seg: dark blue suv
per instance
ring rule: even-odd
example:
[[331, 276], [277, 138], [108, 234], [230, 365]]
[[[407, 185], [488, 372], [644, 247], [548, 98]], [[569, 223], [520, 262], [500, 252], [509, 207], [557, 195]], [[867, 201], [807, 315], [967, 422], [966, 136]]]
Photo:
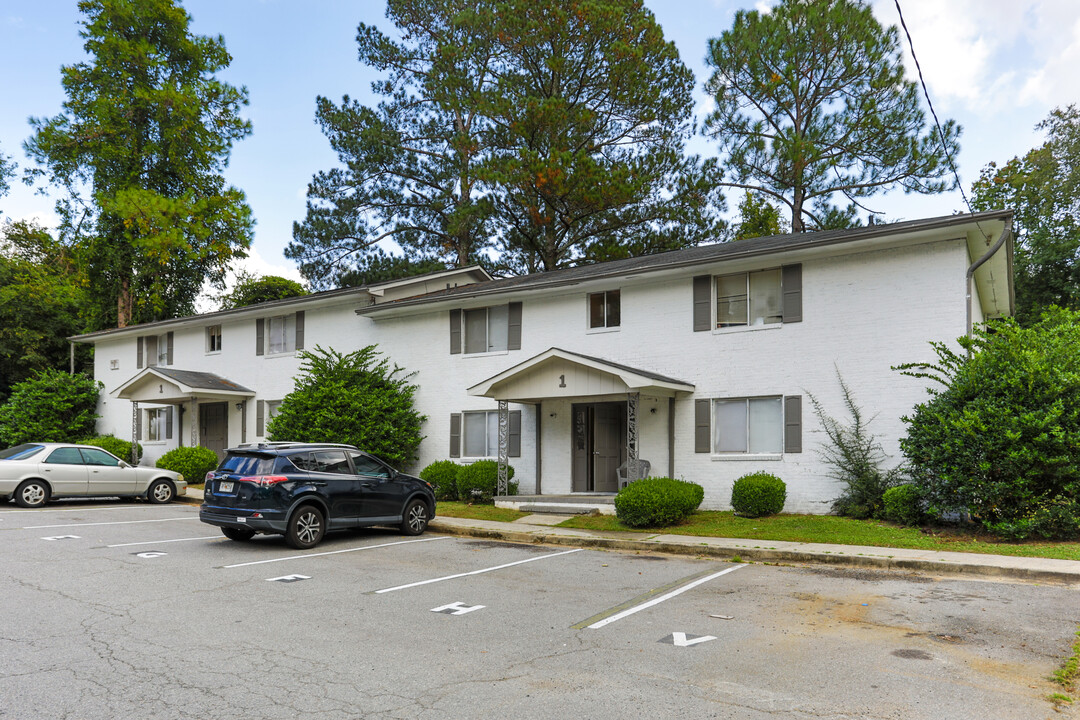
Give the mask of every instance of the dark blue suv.
[[249, 540], [257, 533], [282, 534], [290, 546], [300, 549], [311, 548], [321, 541], [327, 531], [376, 525], [397, 525], [405, 535], [421, 535], [435, 514], [436, 501], [431, 486], [418, 478], [396, 471], [377, 458], [348, 445], [297, 443], [264, 443], [231, 448], [218, 468], [206, 475], [200, 518], [203, 522], [220, 527], [226, 537], [239, 541]]

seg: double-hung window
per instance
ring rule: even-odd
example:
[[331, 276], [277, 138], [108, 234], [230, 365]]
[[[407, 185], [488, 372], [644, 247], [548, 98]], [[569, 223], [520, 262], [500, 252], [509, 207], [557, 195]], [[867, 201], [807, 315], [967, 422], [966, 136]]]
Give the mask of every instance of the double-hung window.
[[146, 425], [145, 438], [146, 442], [160, 442], [172, 438], [172, 407], [165, 408], [153, 408], [145, 410], [145, 421]]
[[222, 325], [214, 325], [206, 327], [206, 353], [216, 353], [221, 351], [222, 347]]
[[[497, 457], [499, 453], [498, 441], [499, 437], [498, 418], [498, 411], [466, 411], [468, 412], [450, 414], [450, 457], [490, 458]], [[521, 410], [508, 411], [507, 441], [508, 440], [508, 457], [519, 457], [521, 442]]]
[[137, 361], [136, 366], [139, 370], [145, 367], [168, 366], [173, 364], [174, 332], [168, 332], [160, 335], [141, 336], [137, 338]]
[[780, 267], [712, 276], [706, 275], [693, 277], [693, 330], [697, 332], [717, 329], [766, 327], [802, 321], [802, 265], [794, 264]]
[[279, 355], [304, 349], [305, 321], [305, 311], [299, 311], [295, 313], [256, 319], [256, 355]]
[[516, 302], [502, 305], [450, 311], [450, 336], [451, 354], [479, 354], [521, 349], [522, 303]]
[[621, 322], [621, 298], [619, 289], [589, 294], [588, 298], [589, 306], [589, 329], [618, 328]]
[[704, 399], [695, 401], [695, 452], [703, 453], [708, 452], [718, 456], [767, 455], [802, 452], [801, 396], [777, 396], [768, 396]]

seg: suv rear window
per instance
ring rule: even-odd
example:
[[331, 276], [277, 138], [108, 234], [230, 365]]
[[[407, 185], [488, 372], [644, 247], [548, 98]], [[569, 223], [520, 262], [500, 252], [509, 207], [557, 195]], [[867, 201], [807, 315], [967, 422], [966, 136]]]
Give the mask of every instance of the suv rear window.
[[241, 475], [267, 475], [274, 472], [276, 456], [272, 456], [248, 454], [234, 454], [230, 453], [217, 469], [220, 471], [224, 471]]

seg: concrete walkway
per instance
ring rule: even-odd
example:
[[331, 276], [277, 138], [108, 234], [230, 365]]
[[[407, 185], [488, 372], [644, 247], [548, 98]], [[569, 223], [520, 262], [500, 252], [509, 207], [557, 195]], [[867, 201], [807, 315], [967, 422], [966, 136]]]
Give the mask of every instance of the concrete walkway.
[[[510, 522], [500, 522], [436, 516], [428, 528], [434, 532], [514, 542], [573, 546], [636, 552], [655, 552], [757, 562], [838, 565], [852, 567], [888, 569], [931, 574], [1005, 578], [1041, 582], [1080, 584], [1080, 561], [1017, 557], [985, 554], [813, 543], [690, 536], [683, 535], [598, 531], [553, 527], [569, 515], [535, 514]], [[202, 503], [202, 490], [188, 489], [188, 495], [178, 497], [179, 502]]]

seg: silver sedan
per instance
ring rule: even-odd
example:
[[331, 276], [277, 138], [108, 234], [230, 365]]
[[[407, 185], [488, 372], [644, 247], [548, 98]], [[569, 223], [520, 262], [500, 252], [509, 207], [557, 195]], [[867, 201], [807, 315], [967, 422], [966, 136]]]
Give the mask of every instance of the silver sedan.
[[18, 505], [28, 508], [41, 507], [54, 497], [95, 496], [144, 497], [152, 503], [166, 503], [186, 493], [187, 484], [181, 474], [167, 470], [140, 466], [134, 467], [102, 449], [92, 446], [56, 443], [27, 443], [0, 451], [0, 500], [6, 501], [12, 494]]

